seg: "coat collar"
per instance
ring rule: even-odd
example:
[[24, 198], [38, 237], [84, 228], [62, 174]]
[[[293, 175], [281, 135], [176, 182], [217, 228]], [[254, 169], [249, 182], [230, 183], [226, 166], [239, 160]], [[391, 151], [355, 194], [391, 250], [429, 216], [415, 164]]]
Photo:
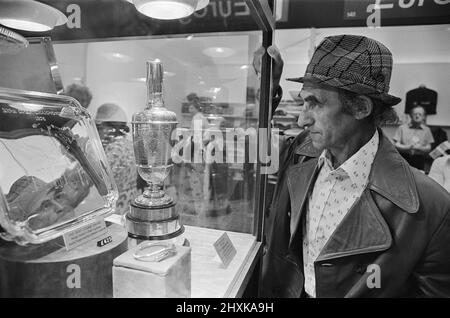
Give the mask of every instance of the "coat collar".
[[379, 148], [375, 157], [368, 183], [368, 188], [378, 193], [393, 203], [401, 209], [409, 213], [416, 213], [419, 208], [419, 200], [416, 186], [410, 166], [401, 156], [390, 141], [383, 135], [380, 141]]
[[[403, 210], [409, 213], [414, 213], [418, 211], [419, 203], [416, 186], [409, 166], [396, 150], [390, 141], [385, 137], [380, 128], [380, 144], [372, 166], [367, 188], [360, 199], [348, 213], [325, 245], [319, 258], [324, 259], [358, 253], [387, 249], [392, 243], [390, 231], [382, 215], [370, 194], [370, 190], [374, 191], [381, 195]], [[313, 186], [318, 171], [317, 166], [317, 158], [295, 165], [288, 170], [287, 181], [291, 203], [290, 236], [290, 246], [298, 230], [305, 202]], [[362, 237], [371, 239], [357, 240]]]

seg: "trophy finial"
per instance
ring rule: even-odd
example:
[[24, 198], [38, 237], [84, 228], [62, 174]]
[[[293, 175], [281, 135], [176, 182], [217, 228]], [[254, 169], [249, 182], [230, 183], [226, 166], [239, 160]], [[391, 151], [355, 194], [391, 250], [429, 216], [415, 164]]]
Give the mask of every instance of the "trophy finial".
[[163, 101], [163, 67], [162, 62], [158, 59], [146, 61], [147, 73], [146, 81], [147, 85], [147, 99], [149, 103], [148, 107], [151, 104], [155, 106], [163, 106], [164, 102]]

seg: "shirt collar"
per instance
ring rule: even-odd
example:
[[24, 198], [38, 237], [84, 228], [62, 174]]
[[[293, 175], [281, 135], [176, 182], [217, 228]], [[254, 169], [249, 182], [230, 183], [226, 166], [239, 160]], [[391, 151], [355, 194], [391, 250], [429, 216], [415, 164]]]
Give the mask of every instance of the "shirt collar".
[[408, 126], [409, 128], [418, 129], [422, 129], [424, 128], [424, 124], [422, 123], [421, 122], [420, 126], [413, 128], [413, 124], [410, 122], [409, 124], [408, 122]]
[[367, 183], [373, 161], [374, 161], [375, 155], [378, 149], [379, 141], [379, 132], [376, 130], [374, 134], [369, 141], [354, 154], [338, 167], [334, 170], [331, 161], [331, 155], [328, 150], [325, 149], [321, 154], [318, 161], [319, 167], [323, 167], [329, 174], [337, 176], [350, 177], [352, 182], [358, 185], [362, 185]]

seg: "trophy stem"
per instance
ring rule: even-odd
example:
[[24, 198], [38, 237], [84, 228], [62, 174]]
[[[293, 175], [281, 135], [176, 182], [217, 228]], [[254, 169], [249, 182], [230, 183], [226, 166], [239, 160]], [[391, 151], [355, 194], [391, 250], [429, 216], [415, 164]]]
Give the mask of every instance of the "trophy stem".
[[135, 203], [141, 206], [145, 206], [150, 208], [161, 207], [161, 208], [172, 203], [173, 199], [168, 195], [164, 192], [162, 183], [156, 183], [148, 182], [149, 187], [146, 188], [142, 195], [135, 198]]
[[165, 194], [163, 190], [163, 185], [154, 183], [148, 183], [149, 187], [146, 188], [143, 194], [144, 197], [149, 198], [162, 198]]

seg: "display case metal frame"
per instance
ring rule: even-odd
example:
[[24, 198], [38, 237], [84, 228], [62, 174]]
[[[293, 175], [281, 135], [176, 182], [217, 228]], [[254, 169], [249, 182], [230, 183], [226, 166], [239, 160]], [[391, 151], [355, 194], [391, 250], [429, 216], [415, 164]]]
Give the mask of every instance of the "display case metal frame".
[[[274, 39], [275, 25], [275, 0], [245, 0], [255, 20], [262, 32], [262, 46], [265, 52], [262, 58], [261, 67], [260, 95], [259, 128], [264, 128], [267, 132], [267, 139], [269, 146], [271, 143], [271, 127], [270, 123], [272, 110], [272, 60], [267, 52], [267, 48], [272, 45]], [[254, 213], [254, 222], [253, 233], [256, 238], [258, 249], [254, 251], [253, 261], [248, 267], [247, 274], [241, 285], [244, 289], [235, 294], [242, 295], [245, 291], [246, 296], [257, 296], [259, 291], [262, 261], [262, 253], [264, 242], [264, 217], [266, 209], [266, 196], [268, 184], [268, 174], [261, 174], [261, 163], [258, 161], [256, 171], [256, 185]], [[258, 142], [258, 152], [261, 145]]]
[[[256, 296], [258, 283], [258, 279], [261, 268], [261, 259], [263, 247], [264, 216], [265, 206], [265, 198], [267, 186], [267, 175], [261, 173], [262, 167], [260, 162], [257, 162], [256, 169], [256, 187], [254, 195], [255, 204], [253, 208], [254, 223], [252, 235], [255, 239], [255, 243], [246, 256], [227, 293], [224, 297], [240, 297], [244, 295]], [[272, 104], [272, 76], [271, 72], [272, 64], [272, 60], [268, 54], [264, 53], [262, 59], [259, 89], [260, 87], [259, 106], [259, 121], [258, 128], [265, 128], [267, 132], [267, 139], [270, 145], [270, 119]], [[259, 29], [262, 33], [262, 45], [266, 50], [273, 42], [273, 37], [275, 29], [274, 6], [275, 0], [245, 0], [246, 3]], [[57, 71], [53, 49], [48, 56], [49, 60], [49, 66], [53, 66], [52, 71], [56, 70], [56, 73], [52, 72], [52, 77], [55, 83], [59, 83], [56, 88], [58, 92], [62, 89], [61, 77]], [[63, 41], [74, 43], [80, 41], [75, 40], [71, 41]], [[92, 39], [82, 41], [85, 42], [96, 41]], [[260, 145], [258, 143], [258, 154]], [[172, 34], [167, 37], [174, 37]]]

